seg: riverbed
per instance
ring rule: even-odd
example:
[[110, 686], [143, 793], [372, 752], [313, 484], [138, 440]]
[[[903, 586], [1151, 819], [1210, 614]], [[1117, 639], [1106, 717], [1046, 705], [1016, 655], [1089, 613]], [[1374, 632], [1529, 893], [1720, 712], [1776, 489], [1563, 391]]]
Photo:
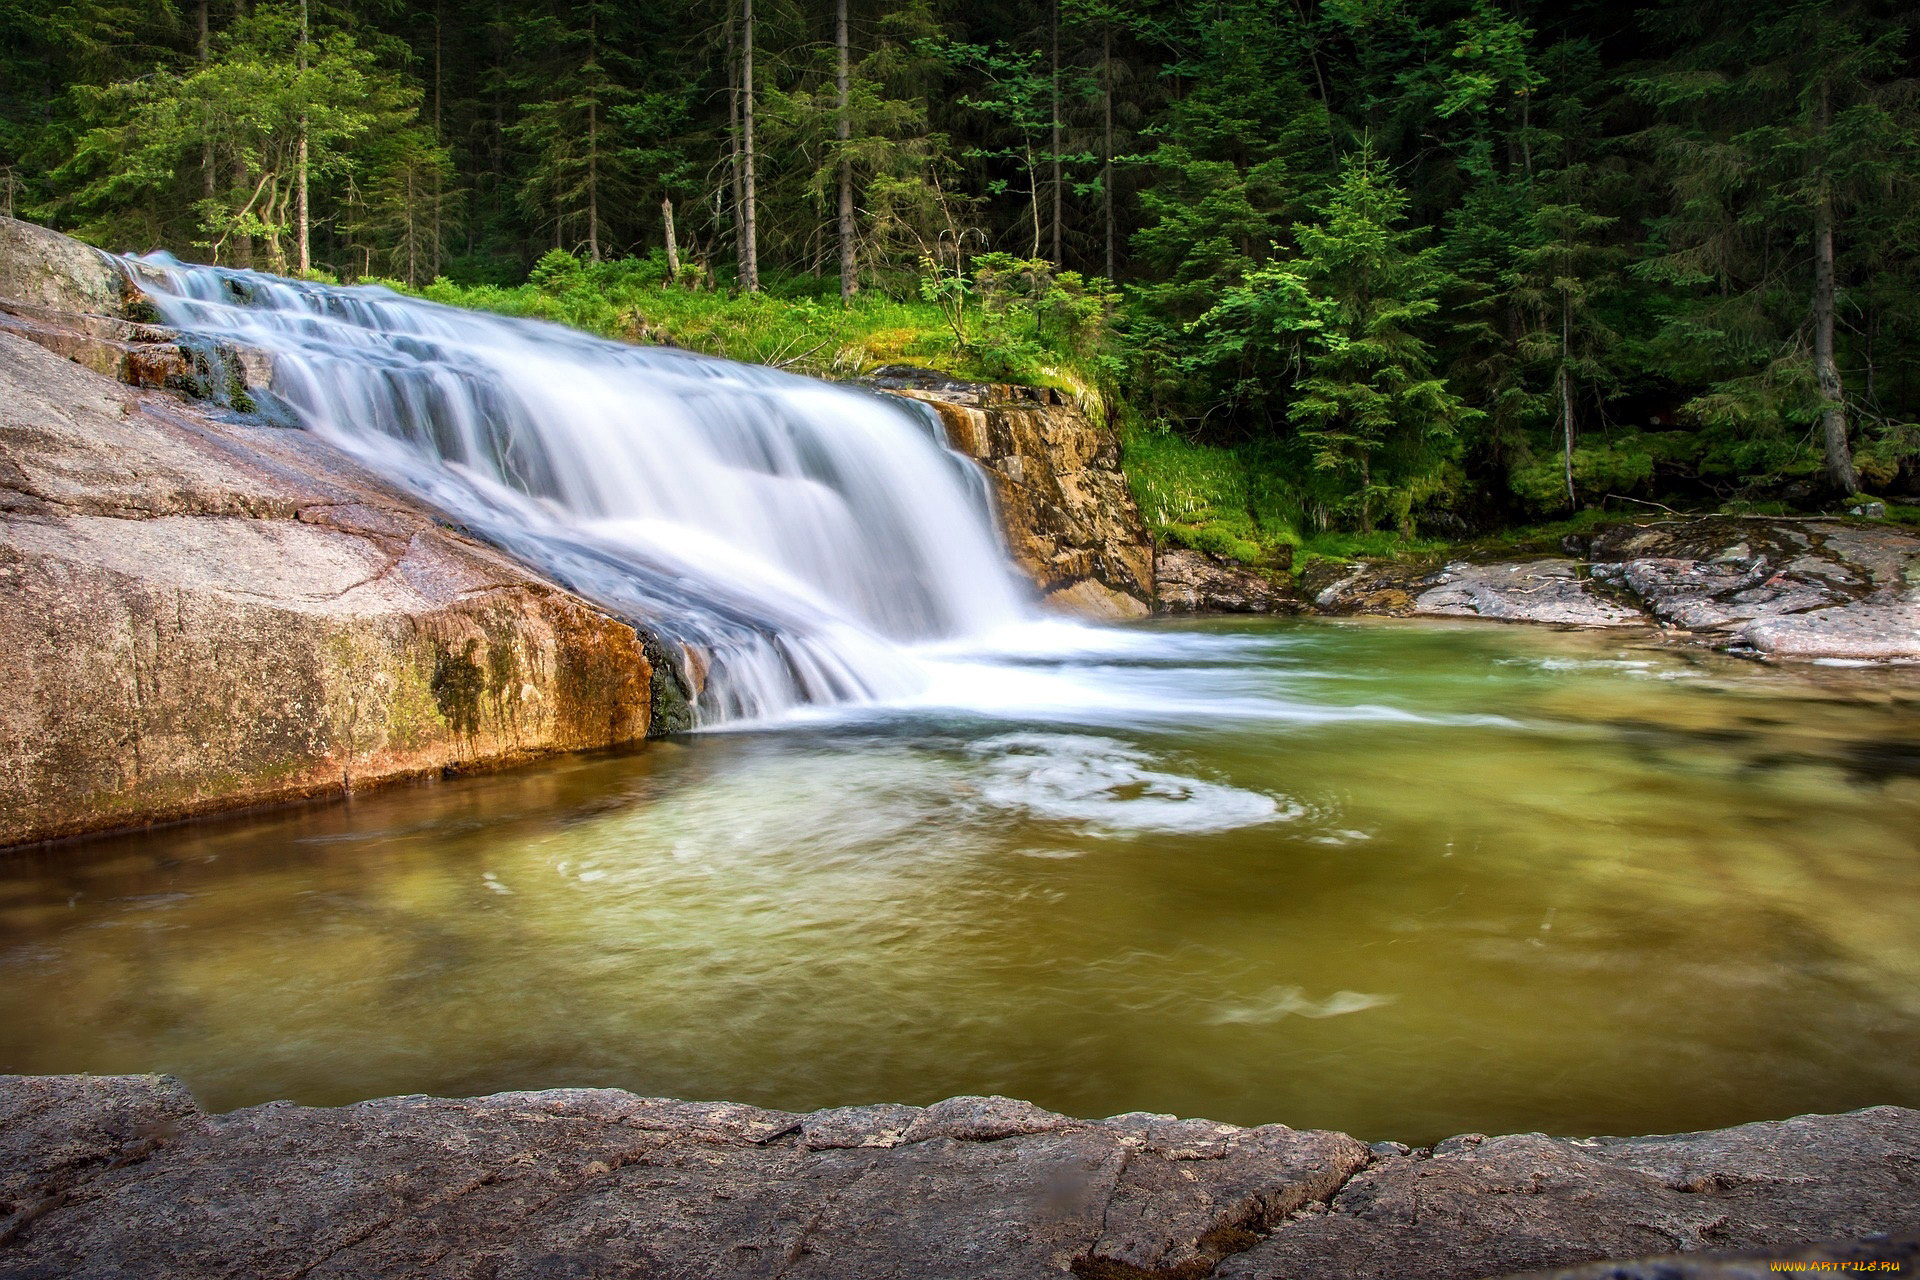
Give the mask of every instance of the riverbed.
[[590, 1085], [789, 1108], [999, 1092], [1082, 1117], [1143, 1110], [1423, 1141], [1462, 1131], [1645, 1134], [1920, 1098], [1920, 674], [1905, 668], [1776, 667], [1664, 644], [1643, 632], [1586, 633], [1488, 625], [1298, 620], [1100, 630], [1032, 625], [966, 651], [917, 654], [929, 677], [913, 697], [540, 765], [0, 857], [0, 1072], [174, 1072], [210, 1107]]

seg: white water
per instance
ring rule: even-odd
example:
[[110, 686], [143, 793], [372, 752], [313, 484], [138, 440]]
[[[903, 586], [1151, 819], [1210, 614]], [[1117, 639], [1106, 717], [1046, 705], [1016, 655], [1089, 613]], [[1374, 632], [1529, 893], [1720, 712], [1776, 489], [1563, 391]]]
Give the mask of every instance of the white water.
[[629, 347], [546, 324], [459, 310], [368, 287], [339, 288], [185, 264], [158, 254], [132, 263], [165, 321], [191, 335], [271, 353], [273, 397], [306, 427], [588, 597], [703, 652], [712, 669], [694, 710], [700, 725], [776, 719], [802, 705], [891, 701], [923, 693], [930, 677], [904, 646], [978, 639], [1030, 617], [1032, 606], [1012, 575], [996, 535], [984, 476], [944, 445], [937, 419], [903, 400], [671, 349]]
[[1162, 734], [1261, 723], [1283, 732], [1342, 722], [1497, 722], [1481, 715], [1437, 717], [1329, 690], [1327, 672], [1301, 664], [1288, 637], [1092, 627], [1042, 616], [999, 543], [985, 475], [947, 447], [937, 418], [911, 402], [676, 350], [628, 347], [543, 323], [462, 311], [367, 287], [337, 288], [187, 264], [160, 255], [128, 261], [166, 321], [211, 350], [222, 344], [270, 353], [273, 373], [263, 407], [322, 436], [481, 536], [668, 642], [699, 653], [709, 672], [692, 714], [702, 728], [904, 717], [922, 730], [960, 718], [1014, 729], [984, 744], [987, 803], [1103, 833], [1205, 831], [1292, 821], [1303, 812], [1293, 801], [1175, 772], [1153, 750], [1085, 730]]

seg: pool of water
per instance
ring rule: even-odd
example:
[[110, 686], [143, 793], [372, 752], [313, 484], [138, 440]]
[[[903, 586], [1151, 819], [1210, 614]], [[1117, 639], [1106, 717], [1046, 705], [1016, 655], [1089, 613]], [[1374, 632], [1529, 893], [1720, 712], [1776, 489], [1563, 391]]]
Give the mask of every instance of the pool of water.
[[215, 1109], [280, 1098], [327, 1105], [375, 1096], [588, 1085], [790, 1108], [1001, 1092], [1080, 1116], [1150, 1110], [1425, 1141], [1461, 1130], [1639, 1134], [1889, 1102], [1920, 1105], [1920, 675], [1890, 669], [1770, 668], [1627, 636], [1489, 626], [1301, 621], [1114, 631], [1084, 645], [1010, 642], [995, 656], [931, 655], [932, 686], [912, 702], [598, 756], [0, 858], [0, 1071], [174, 1072]]

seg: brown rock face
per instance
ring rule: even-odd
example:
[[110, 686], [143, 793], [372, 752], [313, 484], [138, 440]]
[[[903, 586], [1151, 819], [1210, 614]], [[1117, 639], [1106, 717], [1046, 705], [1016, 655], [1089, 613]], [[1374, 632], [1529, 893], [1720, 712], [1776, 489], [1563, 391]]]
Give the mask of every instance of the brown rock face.
[[882, 389], [926, 403], [938, 414], [951, 446], [981, 463], [993, 481], [1000, 520], [1013, 558], [1056, 609], [1097, 620], [1146, 616], [1154, 595], [1154, 550], [1120, 466], [1118, 439], [1056, 393], [1042, 389], [956, 381], [922, 370], [896, 366], [878, 371], [871, 382]]
[[0, 807], [0, 845], [157, 821], [224, 808], [324, 794], [375, 781], [633, 741], [648, 731], [651, 670], [634, 629], [537, 579], [501, 555], [435, 524], [434, 517], [305, 433], [222, 421], [174, 394], [133, 390], [16, 336], [0, 334]]
[[1084, 1122], [1004, 1098], [956, 1098], [925, 1108], [889, 1104], [800, 1114], [640, 1097], [615, 1090], [557, 1090], [458, 1100], [406, 1097], [322, 1110], [277, 1103], [211, 1117], [167, 1077], [0, 1077], [0, 1276], [27, 1277], [487, 1277], [498, 1280], [559, 1276], [822, 1280], [1193, 1280], [1209, 1275], [1254, 1280], [1456, 1280], [1654, 1252], [1687, 1252], [1689, 1271], [1625, 1270], [1583, 1275], [1732, 1277], [1704, 1263], [1716, 1251], [1800, 1255], [1808, 1242], [1913, 1230], [1920, 1113], [1889, 1107], [1669, 1138], [1567, 1142], [1532, 1136], [1451, 1139], [1430, 1152], [1379, 1155], [1344, 1134], [1135, 1114]]

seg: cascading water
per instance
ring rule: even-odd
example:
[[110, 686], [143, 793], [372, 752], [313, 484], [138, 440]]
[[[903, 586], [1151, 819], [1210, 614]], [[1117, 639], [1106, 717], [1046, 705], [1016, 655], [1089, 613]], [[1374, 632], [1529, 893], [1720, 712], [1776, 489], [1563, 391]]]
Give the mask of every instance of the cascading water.
[[539, 322], [462, 311], [371, 287], [330, 287], [150, 256], [127, 261], [166, 322], [199, 339], [267, 352], [273, 360], [271, 393], [300, 423], [575, 590], [698, 653], [706, 678], [694, 705], [697, 724], [771, 719], [802, 705], [908, 697], [924, 684], [924, 673], [903, 645], [980, 637], [1027, 616], [1030, 606], [1011, 574], [995, 533], [985, 477], [941, 440], [939, 423], [905, 402], [753, 366], [673, 350], [633, 348]]

